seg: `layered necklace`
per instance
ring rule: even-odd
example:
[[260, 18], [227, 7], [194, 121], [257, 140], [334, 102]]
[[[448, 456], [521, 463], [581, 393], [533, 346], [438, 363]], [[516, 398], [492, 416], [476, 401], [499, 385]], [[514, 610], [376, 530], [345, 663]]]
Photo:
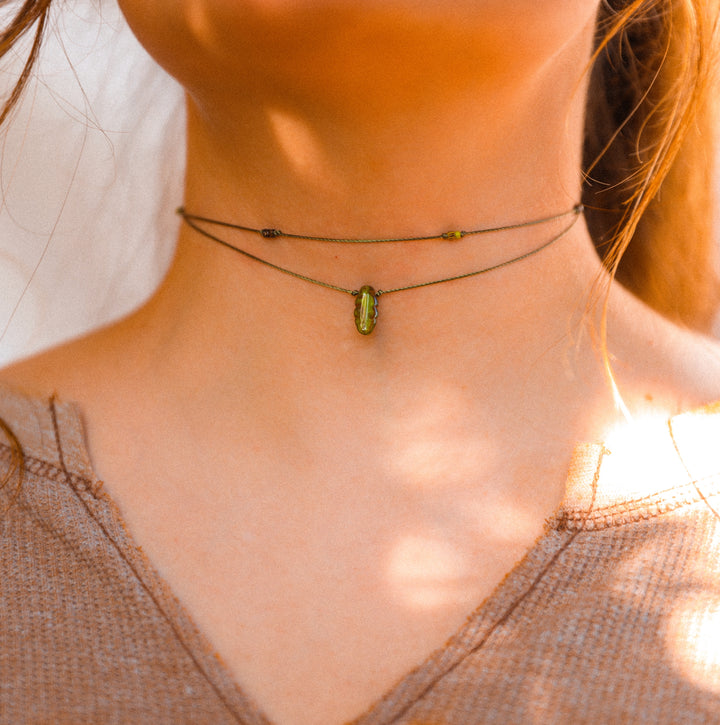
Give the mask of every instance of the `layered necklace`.
[[[539, 253], [567, 235], [574, 226], [583, 211], [583, 204], [577, 204], [571, 209], [551, 216], [503, 226], [465, 231], [449, 231], [427, 236], [391, 238], [341, 238], [287, 233], [275, 228], [254, 228], [192, 214], [182, 206], [176, 211], [189, 226], [200, 234], [260, 264], [303, 281], [355, 297], [354, 320], [357, 331], [362, 335], [369, 335], [376, 327], [379, 310], [379, 297], [478, 276], [513, 264]], [[372, 285], [366, 284], [357, 289], [348, 288], [311, 277], [270, 262], [234, 245], [203, 228], [202, 224], [233, 229], [258, 235], [267, 241], [280, 238], [341, 244], [354, 244], [403, 243], [435, 240], [449, 242], [456, 241], [468, 236], [480, 235], [519, 229], [551, 222], [567, 217], [573, 218], [562, 231], [530, 251], [491, 266], [457, 275], [389, 289], [377, 289]]]

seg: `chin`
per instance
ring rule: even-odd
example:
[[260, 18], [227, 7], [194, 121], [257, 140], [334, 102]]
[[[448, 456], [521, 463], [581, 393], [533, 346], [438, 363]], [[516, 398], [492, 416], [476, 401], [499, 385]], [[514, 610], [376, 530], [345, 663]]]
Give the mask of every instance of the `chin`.
[[145, 48], [197, 98], [207, 92], [256, 93], [264, 89], [289, 96], [305, 94], [321, 102], [323, 93], [363, 94], [377, 88], [391, 92], [406, 88], [440, 89], [447, 84], [506, 83], [533, 72], [579, 34], [593, 25], [599, 0], [552, 0], [540, 3], [535, 0], [444, 0], [367, 0], [357, 3], [335, 0], [120, 0], [120, 5], [131, 27]]

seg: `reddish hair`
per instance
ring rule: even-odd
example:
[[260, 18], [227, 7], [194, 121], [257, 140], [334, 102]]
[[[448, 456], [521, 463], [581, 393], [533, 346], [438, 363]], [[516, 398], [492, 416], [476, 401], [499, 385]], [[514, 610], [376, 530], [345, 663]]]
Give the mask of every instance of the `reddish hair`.
[[583, 194], [588, 226], [599, 253], [614, 276], [649, 305], [675, 321], [706, 331], [710, 329], [719, 302], [713, 217], [716, 201], [713, 190], [715, 120], [713, 77], [717, 36], [718, 0], [602, 0], [597, 26], [597, 44], [588, 93], [584, 158], [586, 178]]

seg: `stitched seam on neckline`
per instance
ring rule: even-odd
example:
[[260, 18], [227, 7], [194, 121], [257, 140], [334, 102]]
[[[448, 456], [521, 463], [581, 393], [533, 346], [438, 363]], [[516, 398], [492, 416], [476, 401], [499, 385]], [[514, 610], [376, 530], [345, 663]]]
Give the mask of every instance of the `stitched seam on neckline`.
[[[88, 492], [96, 498], [103, 482], [91, 480], [71, 471], [65, 472], [58, 465], [47, 460], [26, 454], [24, 460], [25, 471], [29, 474], [43, 477], [55, 483], [62, 484], [70, 484], [72, 488]], [[4, 443], [0, 443], [0, 461], [9, 462], [11, 454], [11, 448]]]
[[[215, 679], [200, 660], [192, 647], [189, 646], [176, 619], [166, 609], [156, 591], [148, 583], [124, 548], [110, 533], [105, 524], [91, 508], [90, 504], [84, 499], [79, 490], [73, 487], [72, 483], [73, 475], [65, 466], [61, 437], [57, 417], [56, 401], [52, 398], [49, 402], [49, 412], [52, 420], [60, 468], [55, 467], [61, 479], [68, 482], [74, 493], [79, 503], [85, 510], [88, 516], [99, 529], [106, 540], [114, 549], [117, 555], [124, 563], [155, 606], [158, 612], [165, 620], [180, 646], [193, 663], [197, 670], [204, 678], [228, 712], [240, 724], [242, 719], [231, 702], [227, 698]], [[87, 484], [87, 480], [76, 476], [82, 480]]]
[[702, 503], [703, 498], [697, 490], [698, 486], [704, 482], [714, 482], [712, 489], [703, 493], [707, 497], [720, 496], [720, 477], [714, 475], [658, 492], [641, 498], [615, 502], [594, 510], [590, 516], [584, 509], [565, 509], [549, 520], [548, 524], [551, 529], [562, 530], [584, 530], [589, 531], [617, 527], [655, 518], [682, 508]]

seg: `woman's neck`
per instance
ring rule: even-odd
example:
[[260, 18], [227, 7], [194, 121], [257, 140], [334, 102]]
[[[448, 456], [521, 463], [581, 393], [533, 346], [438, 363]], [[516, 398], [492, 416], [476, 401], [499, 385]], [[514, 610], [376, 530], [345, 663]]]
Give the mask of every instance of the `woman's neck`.
[[[428, 79], [429, 87], [403, 87], [394, 76], [377, 84], [396, 82], [395, 92], [373, 86], [372, 79], [347, 77], [347, 88], [327, 82], [333, 93], [320, 94], [306, 75], [299, 78], [292, 93], [290, 76], [255, 84], [242, 78], [243, 93], [190, 88], [186, 209], [192, 213], [254, 227], [277, 227], [293, 233], [343, 237], [422, 236], [452, 229], [480, 228], [527, 221], [570, 209], [579, 199], [584, 100], [582, 77], [590, 53], [592, 21], [535, 66], [493, 73], [460, 72], [461, 61], [451, 59], [458, 72], [443, 84], [437, 76]], [[508, 381], [519, 379], [524, 361], [536, 359], [566, 335], [583, 312], [587, 294], [601, 269], [583, 224], [578, 224], [566, 237], [540, 254], [487, 275], [381, 297], [378, 328], [366, 338], [358, 335], [353, 322], [353, 300], [348, 295], [284, 275], [237, 254], [183, 226], [176, 260], [158, 296], [137, 318], [148, 339], [161, 341], [169, 376], [200, 369], [203, 383], [228, 400], [247, 384], [263, 390], [271, 383], [298, 407], [341, 407], [343, 399], [357, 406], [366, 395], [391, 407], [411, 398], [428, 375], [438, 376], [437, 362], [453, 350], [453, 378], [487, 382], [475, 393], [509, 400]], [[229, 243], [295, 272], [352, 290], [368, 283], [380, 290], [415, 285], [490, 267], [526, 253], [557, 235], [569, 223], [567, 219], [538, 226], [450, 243], [347, 245], [260, 239], [241, 232], [218, 231]]]
[[[463, 10], [460, 17], [446, 9], [419, 8], [399, 13], [394, 3], [357, 11], [309, 6], [292, 12], [281, 9], [256, 16], [228, 9], [228, 17], [215, 17], [213, 66], [196, 70], [186, 82], [189, 92], [188, 168], [185, 205], [190, 211], [255, 226], [276, 226], [295, 231], [351, 237], [422, 235], [436, 228], [488, 226], [540, 216], [569, 207], [578, 199], [581, 177], [586, 76], [594, 29], [594, 7], [548, 11], [524, 0], [516, 9], [491, 6]], [[171, 70], [187, 77], [188, 71], [168, 63]], [[197, 32], [191, 43], [211, 42]]]
[[[122, 464], [124, 451], [113, 453], [123, 427], [154, 451], [169, 442], [169, 466], [204, 449], [263, 453], [316, 462], [300, 485], [319, 479], [354, 481], [357, 471], [368, 471], [383, 482], [383, 473], [405, 460], [409, 478], [423, 475], [433, 461], [459, 479], [496, 476], [512, 488], [523, 465], [534, 482], [539, 451], [562, 471], [574, 440], [603, 438], [607, 421], [617, 415], [597, 351], [581, 331], [588, 296], [602, 270], [585, 226], [580, 224], [544, 252], [481, 276], [382, 296], [378, 328], [368, 337], [356, 333], [352, 299], [348, 295], [289, 276], [237, 254], [183, 226], [174, 263], [158, 294], [139, 313], [82, 345], [86, 366], [78, 364], [78, 345], [50, 371], [65, 370], [77, 377], [59, 390], [67, 397], [80, 399], [91, 420], [108, 420], [97, 447]], [[175, 60], [161, 57], [190, 88], [186, 206], [189, 212], [254, 227], [278, 227], [290, 232], [344, 237], [422, 236], [455, 228], [478, 228], [526, 221], [570, 209], [579, 198], [584, 96], [582, 83], [592, 40], [592, 7], [581, 32], [563, 13], [576, 14], [585, 3], [555, 3], [559, 15], [534, 1], [469, 3], [467, 14], [485, 19], [490, 10], [509, 20], [506, 31], [488, 34], [497, 66], [486, 65], [472, 52], [482, 32], [461, 48], [434, 45], [425, 60], [417, 37], [400, 34], [413, 53], [394, 48], [406, 64], [396, 70], [385, 58], [385, 76], [372, 66], [373, 53], [331, 66], [332, 56], [307, 58], [306, 28], [297, 22], [278, 46], [269, 49], [262, 35], [238, 48], [238, 33], [247, 31], [247, 18], [223, 35], [225, 24], [217, 17], [201, 64], [189, 50], [199, 37], [178, 38], [176, 28], [164, 48]], [[260, 239], [241, 232], [220, 232], [230, 243], [295, 272], [353, 290], [365, 284], [388, 290], [472, 272], [520, 256], [559, 234], [567, 219], [543, 225], [459, 241], [376, 245], [340, 245]], [[663, 385], [646, 385], [647, 376], [673, 380], [664, 366], [641, 360], [654, 338], [671, 339], [644, 308], [618, 293], [613, 295], [611, 348], [636, 397], [660, 400]], [[154, 16], [161, 29], [172, 14], [156, 9], [163, 3], [138, 3], [138, 23]], [[241, 13], [248, 3], [206, 3], [207, 12]], [[397, 3], [364, 3], [360, 16], [373, 18]], [[446, 3], [419, 4], [428, 12], [453, 14]], [[399, 83], [414, 74], [411, 56], [424, 64], [415, 83]], [[544, 53], [523, 43], [530, 39], [554, 49]], [[552, 24], [554, 38], [530, 19]], [[310, 14], [322, 4], [301, 4]], [[549, 477], [562, 485], [562, 473]]]
[[193, 212], [255, 226], [274, 226], [302, 233], [348, 237], [425, 235], [439, 229], [475, 228], [525, 220], [566, 209], [578, 200], [580, 183], [583, 95], [581, 87], [557, 88], [550, 76], [533, 78], [524, 88], [484, 95], [481, 89], [465, 89], [424, 108], [411, 108], [393, 115], [360, 117], [353, 107], [303, 108], [271, 98], [209, 117], [192, 100], [189, 104], [188, 172], [185, 204]]

